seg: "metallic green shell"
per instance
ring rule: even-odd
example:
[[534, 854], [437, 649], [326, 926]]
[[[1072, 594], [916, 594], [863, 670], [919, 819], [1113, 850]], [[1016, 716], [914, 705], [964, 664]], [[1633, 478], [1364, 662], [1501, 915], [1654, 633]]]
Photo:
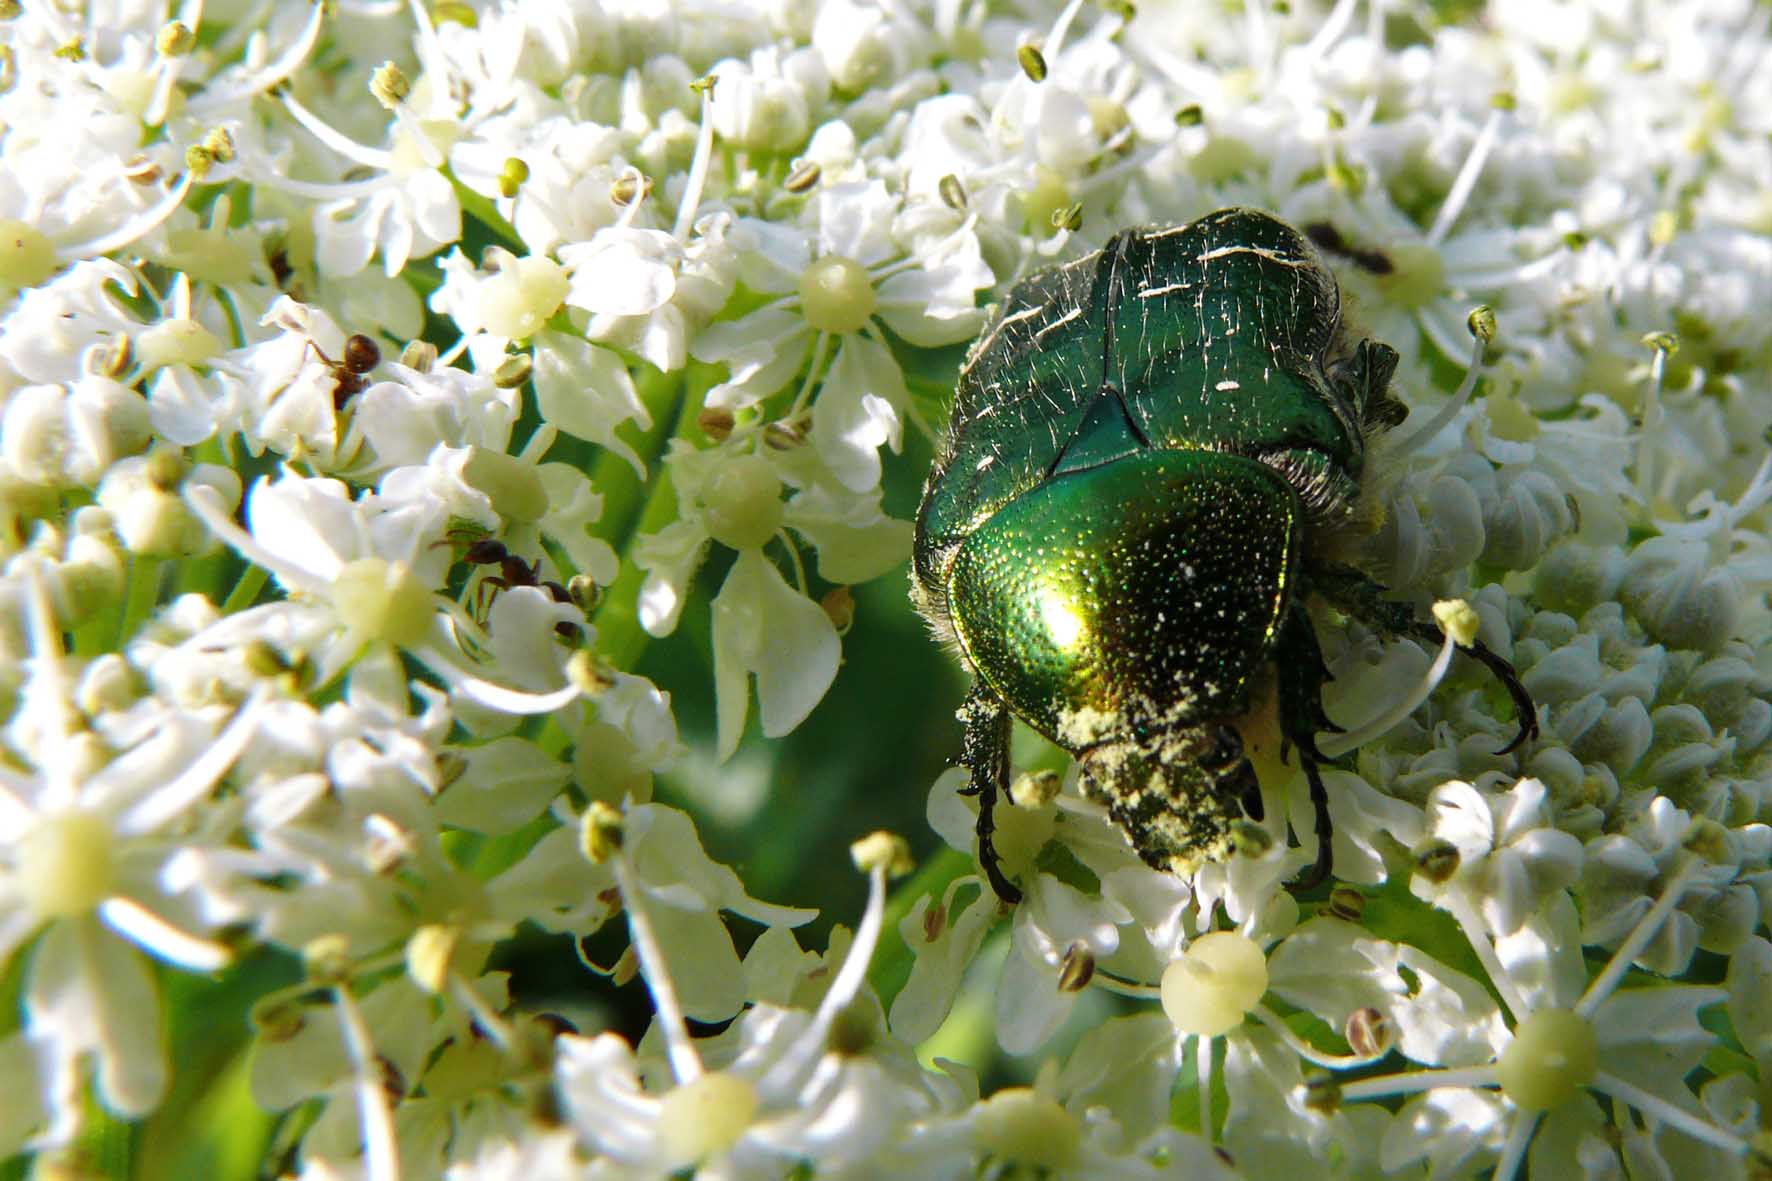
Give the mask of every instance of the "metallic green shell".
[[1268, 463], [1350, 492], [1364, 457], [1359, 413], [1324, 372], [1341, 325], [1338, 287], [1305, 236], [1264, 212], [1234, 207], [1179, 227], [1124, 231], [1100, 251], [1063, 267], [1033, 275], [1013, 288], [995, 320], [971, 349], [961, 375], [947, 441], [931, 473], [917, 521], [916, 578], [937, 611], [955, 547], [1002, 508], [1050, 477], [1105, 384], [1119, 390], [1138, 445], [1158, 449], [1229, 451]]
[[1170, 729], [1241, 710], [1251, 674], [1266, 660], [1292, 593], [1301, 536], [1302, 506], [1295, 491], [1276, 470], [1250, 459], [1206, 451], [1146, 450], [1120, 460], [1057, 476], [1005, 506], [963, 543], [952, 565], [948, 586], [953, 623], [968, 659], [996, 695], [1026, 722], [1069, 749], [1084, 749], [1133, 730]]

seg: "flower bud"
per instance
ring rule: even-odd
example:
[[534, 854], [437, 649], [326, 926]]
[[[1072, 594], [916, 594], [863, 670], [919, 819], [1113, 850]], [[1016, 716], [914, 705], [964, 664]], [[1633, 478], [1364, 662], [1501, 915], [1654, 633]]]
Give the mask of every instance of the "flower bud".
[[1573, 531], [1576, 524], [1563, 491], [1548, 474], [1530, 469], [1517, 471], [1505, 469], [1500, 478], [1497, 500], [1485, 506], [1486, 543], [1483, 550], [1483, 561], [1507, 570], [1523, 570], [1533, 566], [1553, 542]]
[[1752, 887], [1741, 882], [1719, 890], [1708, 898], [1687, 907], [1687, 911], [1698, 923], [1698, 947], [1718, 955], [1732, 955], [1751, 937], [1760, 918], [1759, 900]]
[[75, 696], [75, 703], [82, 713], [90, 717], [122, 711], [131, 705], [142, 695], [143, 687], [135, 671], [125, 658], [116, 653], [105, 653], [93, 659], [82, 672]]
[[1639, 545], [1629, 558], [1619, 593], [1621, 600], [1652, 637], [1672, 647], [1712, 652], [1737, 633], [1744, 608], [1744, 593], [1738, 577], [1726, 566], [1714, 566], [1704, 545], [1658, 544], [1672, 539], [1656, 538]]
[[1432, 534], [1432, 566], [1435, 571], [1461, 570], [1483, 553], [1488, 542], [1483, 506], [1475, 490], [1467, 480], [1451, 475], [1441, 475], [1429, 485], [1424, 498], [1422, 519]]
[[1653, 738], [1653, 729], [1647, 709], [1639, 699], [1632, 697], [1606, 708], [1571, 747], [1574, 753], [1585, 762], [1602, 762], [1618, 777], [1625, 777], [1649, 749]]
[[1608, 671], [1599, 658], [1597, 637], [1590, 635], [1579, 637], [1572, 643], [1548, 653], [1533, 663], [1521, 676], [1521, 681], [1536, 702], [1553, 705], [1579, 699], [1594, 691]]

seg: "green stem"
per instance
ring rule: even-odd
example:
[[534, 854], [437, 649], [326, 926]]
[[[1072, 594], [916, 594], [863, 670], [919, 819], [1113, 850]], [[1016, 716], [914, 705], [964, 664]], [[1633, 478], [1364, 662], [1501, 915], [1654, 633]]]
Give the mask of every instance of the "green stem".
[[[702, 406], [702, 396], [715, 377], [704, 365], [673, 375], [641, 376], [642, 397], [653, 414], [653, 428], [645, 434], [641, 450], [652, 476], [642, 484], [623, 458], [605, 453], [591, 472], [592, 484], [605, 494], [604, 521], [611, 541], [621, 557], [621, 568], [594, 617], [599, 655], [617, 668], [631, 669], [651, 639], [639, 625], [638, 600], [645, 573], [634, 564], [630, 551], [635, 537], [661, 529], [677, 516], [677, 501], [673, 483], [662, 459], [670, 439], [684, 436]], [[659, 384], [658, 377], [670, 377], [668, 388]]]
[[529, 254], [529, 248], [515, 229], [497, 210], [495, 203], [489, 198], [473, 190], [456, 177], [451, 169], [446, 167], [441, 171], [449, 181], [464, 212], [480, 223], [514, 253], [521, 256]]
[[115, 635], [113, 651], [121, 651], [130, 638], [134, 636], [144, 622], [158, 604], [163, 563], [161, 559], [137, 555], [131, 559], [124, 609]]
[[231, 614], [244, 609], [256, 601], [268, 578], [268, 573], [263, 567], [248, 564], [222, 606], [223, 614]]

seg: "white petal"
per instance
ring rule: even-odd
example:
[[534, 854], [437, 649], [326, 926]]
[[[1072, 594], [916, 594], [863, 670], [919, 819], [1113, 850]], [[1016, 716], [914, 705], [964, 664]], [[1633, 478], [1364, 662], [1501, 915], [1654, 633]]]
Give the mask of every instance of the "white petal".
[[865, 492], [878, 485], [881, 471], [878, 450], [883, 445], [899, 450], [902, 428], [898, 407], [908, 404], [909, 396], [900, 369], [888, 348], [864, 336], [853, 335], [843, 338], [816, 404], [811, 433], [813, 444], [839, 481], [854, 492]]
[[1450, 781], [1434, 788], [1426, 804], [1433, 835], [1454, 844], [1466, 861], [1473, 861], [1485, 855], [1493, 848], [1494, 826], [1492, 814], [1484, 794], [1468, 783], [1460, 781]]
[[544, 420], [569, 435], [608, 448], [628, 461], [643, 478], [644, 469], [630, 446], [615, 434], [617, 427], [631, 420], [642, 429], [651, 427], [650, 415], [640, 400], [630, 372], [618, 353], [563, 333], [547, 331], [537, 334], [532, 377], [539, 412]]
[[102, 902], [99, 912], [107, 925], [144, 949], [169, 962], [200, 972], [216, 972], [227, 966], [232, 958], [231, 952], [224, 946], [200, 939], [176, 928], [152, 911], [129, 898], [116, 896]]
[[89, 1052], [97, 1058], [99, 1090], [108, 1108], [125, 1116], [140, 1116], [155, 1107], [164, 1092], [168, 1073], [160, 1026], [160, 1003], [146, 959], [128, 942], [113, 937], [94, 919], [84, 917], [56, 922], [46, 931], [32, 959], [26, 988], [27, 1026], [33, 1039], [47, 1046], [60, 1068], [72, 1068], [74, 1057]]
[[720, 759], [735, 751], [748, 710], [748, 675], [756, 673], [762, 730], [769, 738], [783, 736], [803, 721], [833, 683], [840, 659], [840, 640], [822, 607], [795, 591], [757, 549], [740, 552], [713, 606], [713, 637]]

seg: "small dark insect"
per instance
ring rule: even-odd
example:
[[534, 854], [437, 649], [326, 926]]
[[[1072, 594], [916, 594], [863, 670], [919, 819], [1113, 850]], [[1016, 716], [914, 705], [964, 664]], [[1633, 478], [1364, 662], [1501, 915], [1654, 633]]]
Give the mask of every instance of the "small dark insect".
[[[499, 567], [499, 573], [482, 579], [476, 605], [476, 618], [483, 621], [490, 606], [492, 596], [500, 590], [524, 587], [544, 588], [556, 603], [573, 604], [574, 600], [567, 588], [558, 581], [540, 579], [540, 559], [528, 564], [514, 554], [498, 538], [478, 537], [467, 544], [460, 559], [470, 565]], [[576, 643], [583, 637], [583, 629], [578, 625], [565, 620], [555, 624], [556, 634], [569, 642]]]
[[[1306, 775], [1315, 814], [1316, 861], [1299, 885], [1317, 885], [1331, 872], [1331, 826], [1316, 734], [1336, 729], [1322, 709], [1322, 688], [1329, 678], [1307, 603], [1316, 600], [1387, 633], [1441, 643], [1440, 631], [1340, 557], [1336, 541], [1358, 530], [1367, 444], [1407, 415], [1388, 387], [1399, 357], [1389, 346], [1346, 331], [1337, 283], [1303, 233], [1258, 210], [1225, 209], [1187, 225], [1123, 230], [1096, 253], [1020, 281], [965, 358], [950, 424], [922, 494], [913, 548], [913, 597], [938, 634], [954, 642], [975, 683], [960, 715], [982, 866], [999, 898], [1019, 900], [992, 844], [994, 802], [1007, 785], [1011, 717], [1019, 718], [1077, 757], [1084, 794], [1099, 802], [1148, 865], [1180, 874], [1231, 853], [1236, 824], [1261, 815], [1261, 789], [1247, 751], [1272, 718]], [[1537, 733], [1534, 706], [1511, 665], [1479, 642], [1463, 649], [1502, 681], [1519, 715], [1511, 751]]]
[[356, 333], [347, 338], [340, 360], [334, 361], [312, 339], [307, 344], [330, 369], [334, 378], [333, 401], [335, 411], [342, 411], [351, 397], [367, 388], [370, 383], [367, 376], [381, 363], [381, 351], [375, 341], [367, 335]]
[[290, 264], [287, 248], [280, 245], [271, 250], [266, 259], [276, 285], [281, 290], [286, 290], [290, 280], [294, 274], [294, 267]]
[[1361, 248], [1349, 243], [1335, 226], [1327, 222], [1310, 222], [1303, 227], [1304, 234], [1321, 249], [1346, 258], [1363, 268], [1375, 274], [1389, 274], [1394, 270], [1394, 266], [1388, 257], [1379, 251]]

